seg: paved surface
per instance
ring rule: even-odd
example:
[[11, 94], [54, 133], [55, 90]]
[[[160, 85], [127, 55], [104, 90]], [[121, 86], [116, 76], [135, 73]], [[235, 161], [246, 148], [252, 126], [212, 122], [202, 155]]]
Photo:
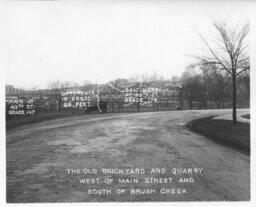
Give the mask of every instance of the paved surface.
[[[186, 129], [185, 124], [194, 119], [212, 115], [224, 115], [232, 112], [229, 110], [209, 110], [205, 111], [184, 111], [120, 114], [93, 115], [58, 119], [20, 127], [7, 132], [7, 202], [73, 202], [96, 201], [182, 201], [217, 200], [248, 200], [250, 185], [250, 157], [229, 148], [224, 147]], [[137, 168], [144, 169], [146, 173], [135, 174], [130, 172], [125, 174], [105, 174], [101, 171], [105, 168], [112, 169], [126, 169]], [[96, 169], [97, 173], [68, 174], [68, 169]], [[88, 194], [88, 189], [111, 189], [111, 194]], [[146, 184], [145, 179], [156, 178], [169, 178], [173, 179], [171, 183], [158, 184], [153, 182], [162, 182], [158, 179]], [[142, 194], [144, 191], [139, 191], [135, 194], [131, 194], [131, 189], [147, 189], [153, 194]], [[193, 178], [192, 183], [181, 183], [179, 178]], [[165, 169], [162, 174], [151, 172], [153, 168]], [[103, 182], [105, 178], [114, 179], [113, 184], [109, 185]], [[89, 178], [87, 185], [78, 182], [80, 178]], [[118, 179], [127, 178], [130, 183], [120, 183]], [[116, 194], [116, 189], [125, 189], [124, 193], [120, 195]], [[248, 113], [248, 110], [239, 110], [238, 116]], [[174, 173], [173, 169], [182, 169], [180, 173]], [[99, 184], [94, 184], [93, 179], [100, 179]], [[139, 178], [139, 183], [131, 183], [135, 178]], [[174, 189], [172, 194], [168, 193], [168, 189]], [[179, 194], [179, 189], [184, 189], [183, 194]], [[202, 169], [201, 174], [197, 169]], [[156, 193], [152, 193], [152, 188]], [[192, 168], [191, 172], [188, 168]]]

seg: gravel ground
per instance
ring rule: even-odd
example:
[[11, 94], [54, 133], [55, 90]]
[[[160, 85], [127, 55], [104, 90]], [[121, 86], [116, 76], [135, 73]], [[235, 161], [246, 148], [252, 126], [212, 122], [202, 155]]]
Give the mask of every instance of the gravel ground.
[[[27, 125], [7, 131], [7, 202], [25, 203], [30, 202], [65, 202], [108, 201], [223, 201], [250, 200], [250, 157], [235, 150], [225, 147], [188, 130], [185, 125], [190, 121], [197, 118], [215, 115], [224, 116], [231, 113], [231, 110], [202, 110], [198, 111], [186, 111], [154, 112], [127, 114], [96, 114], [89, 116], [72, 117], [53, 120]], [[104, 173], [101, 169], [125, 169], [130, 170], [138, 167], [138, 173]], [[69, 174], [68, 169], [87, 169], [82, 173], [76, 170]], [[102, 182], [106, 179], [113, 179], [112, 185]], [[161, 182], [160, 178], [167, 178], [165, 184], [158, 184], [154, 182]], [[91, 195], [89, 189], [100, 189], [105, 191], [91, 191], [96, 193]], [[239, 110], [239, 114], [248, 114], [248, 110]], [[87, 178], [86, 184], [78, 182], [82, 178]], [[117, 189], [124, 189], [124, 193], [116, 194]], [[154, 172], [155, 168], [162, 169], [161, 172]], [[127, 179], [125, 183], [118, 180], [123, 178]], [[182, 170], [174, 174], [174, 169]], [[99, 179], [99, 184], [92, 183]], [[135, 194], [131, 189], [138, 189]], [[148, 189], [144, 194], [141, 189]], [[111, 189], [111, 194], [104, 193]], [[179, 179], [188, 178], [186, 182]], [[140, 182], [133, 181], [138, 178]], [[98, 172], [93, 174], [93, 169]]]

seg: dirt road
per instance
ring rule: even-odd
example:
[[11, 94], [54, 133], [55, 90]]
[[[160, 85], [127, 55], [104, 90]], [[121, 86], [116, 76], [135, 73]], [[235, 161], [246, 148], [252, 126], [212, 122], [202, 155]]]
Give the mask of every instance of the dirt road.
[[[73, 202], [96, 201], [168, 201], [249, 200], [250, 194], [250, 157], [234, 150], [220, 145], [200, 135], [194, 133], [185, 128], [186, 123], [196, 118], [213, 115], [223, 115], [231, 113], [230, 109], [229, 110], [182, 111], [122, 114], [98, 114], [87, 116], [63, 118], [20, 127], [7, 132], [7, 202]], [[248, 113], [248, 110], [240, 110], [238, 116]], [[105, 183], [106, 178], [114, 181], [110, 184]], [[185, 183], [179, 178], [189, 178]], [[130, 171], [138, 167], [136, 172]]]

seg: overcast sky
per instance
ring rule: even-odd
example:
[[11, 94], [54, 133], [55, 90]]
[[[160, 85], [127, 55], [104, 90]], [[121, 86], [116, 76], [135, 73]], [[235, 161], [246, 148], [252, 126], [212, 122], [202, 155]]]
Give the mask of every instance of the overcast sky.
[[206, 37], [214, 33], [211, 26], [211, 18], [227, 20], [231, 25], [235, 22], [243, 23], [250, 15], [252, 1], [240, 1], [230, 2], [214, 1], [206, 2], [200, 1], [182, 2], [168, 1], [128, 1], [123, 0], [117, 1], [59, 1], [10, 1], [5, 3], [3, 12], [5, 19], [2, 31], [5, 31], [6, 63], [6, 83], [25, 88], [35, 87], [40, 88], [46, 88], [49, 81], [58, 79], [82, 83], [86, 80], [96, 83], [103, 83], [118, 78], [127, 78], [133, 75], [149, 74], [155, 71], [167, 78], [181, 74], [187, 64], [193, 61], [188, 55], [197, 51], [196, 47], [201, 48], [201, 43], [193, 27], [196, 26]]

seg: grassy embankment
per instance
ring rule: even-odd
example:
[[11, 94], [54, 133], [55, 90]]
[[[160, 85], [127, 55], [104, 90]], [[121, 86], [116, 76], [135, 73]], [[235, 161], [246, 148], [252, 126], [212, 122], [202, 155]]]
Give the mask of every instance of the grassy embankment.
[[51, 120], [55, 119], [69, 117], [74, 116], [85, 115], [83, 114], [78, 114], [64, 113], [60, 113], [54, 112], [56, 113], [43, 113], [32, 116], [18, 117], [7, 120], [6, 121], [6, 130], [8, 130], [21, 126], [28, 124], [37, 123], [44, 121]]
[[[189, 123], [188, 126], [191, 130], [195, 132], [203, 135], [212, 140], [216, 142], [237, 150], [245, 154], [249, 155], [250, 153], [250, 123], [240, 122], [238, 122], [236, 126], [233, 125], [231, 120], [227, 120], [213, 119], [213, 117], [205, 117], [207, 118], [203, 118], [195, 120]], [[248, 115], [245, 117], [249, 117]]]
[[[54, 112], [41, 112], [35, 115], [31, 116], [20, 116], [12, 117], [6, 120], [6, 130], [8, 130], [21, 126], [28, 124], [37, 123], [44, 121], [67, 117], [76, 116], [89, 115], [83, 111], [77, 112], [68, 111], [66, 112], [60, 112], [62, 113]], [[116, 108], [113, 112], [111, 108], [108, 108], [108, 112], [106, 113], [118, 113], [122, 112], [129, 113], [137, 113], [137, 105], [133, 104], [120, 111], [119, 112]], [[152, 107], [146, 106], [141, 106], [141, 112], [148, 112], [152, 111]], [[164, 110], [167, 111], [171, 109], [164, 105], [160, 105], [160, 110]], [[90, 114], [101, 113], [97, 111], [92, 111], [94, 112], [90, 112]]]
[[244, 115], [240, 116], [247, 119], [250, 119], [250, 114], [246, 114]]

